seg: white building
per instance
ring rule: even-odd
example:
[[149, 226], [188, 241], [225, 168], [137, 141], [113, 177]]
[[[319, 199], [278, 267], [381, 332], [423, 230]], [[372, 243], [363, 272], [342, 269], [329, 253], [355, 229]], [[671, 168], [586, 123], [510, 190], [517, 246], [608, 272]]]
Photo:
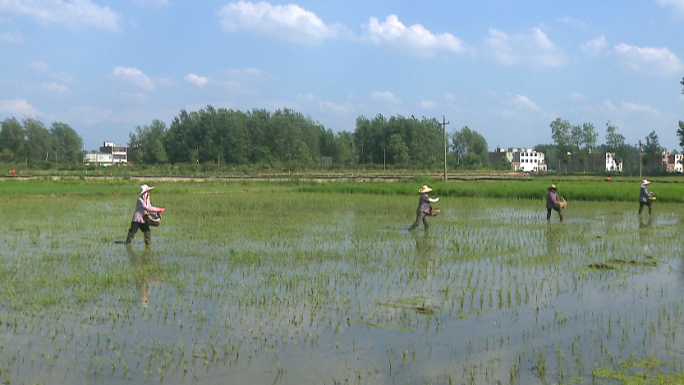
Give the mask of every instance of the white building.
[[510, 148], [507, 150], [497, 147], [496, 151], [490, 154], [490, 163], [494, 164], [500, 162], [503, 157], [507, 158], [515, 171], [532, 172], [545, 171], [547, 170], [547, 166], [545, 162], [545, 155], [543, 152], [539, 152], [531, 148]]
[[605, 169], [608, 173], [609, 172], [613, 171], [622, 172], [623, 168], [623, 162], [617, 163], [615, 159], [615, 153], [607, 152], [605, 154]]
[[97, 151], [92, 151], [85, 154], [84, 159], [84, 163], [87, 165], [94, 164], [102, 166], [111, 166], [113, 163], [113, 159], [112, 154], [104, 153]]
[[125, 165], [127, 162], [127, 147], [122, 145], [117, 145], [112, 142], [104, 142], [104, 145], [100, 149], [100, 153], [107, 153], [112, 154], [112, 164], [118, 164], [122, 163]]
[[84, 163], [87, 165], [94, 163], [101, 166], [109, 166], [117, 164], [127, 165], [127, 146], [117, 145], [113, 142], [104, 142], [104, 145], [100, 147], [99, 151], [92, 151], [84, 155]]
[[667, 164], [667, 172], [676, 172], [680, 173], [684, 172], [684, 168], [682, 164], [684, 160], [684, 155], [680, 154], [672, 153], [667, 151], [662, 154], [667, 154], [667, 162], [665, 162], [665, 155], [662, 163]]

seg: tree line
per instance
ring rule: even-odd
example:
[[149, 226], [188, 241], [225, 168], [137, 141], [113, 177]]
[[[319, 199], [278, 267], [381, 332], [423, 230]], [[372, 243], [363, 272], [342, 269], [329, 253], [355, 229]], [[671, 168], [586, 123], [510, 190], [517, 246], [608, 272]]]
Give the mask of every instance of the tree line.
[[0, 135], [0, 160], [4, 163], [24, 163], [36, 166], [43, 166], [47, 167], [52, 163], [76, 164], [83, 162], [83, 140], [77, 132], [66, 123], [54, 122], [47, 129], [42, 121], [27, 116], [21, 122], [14, 118], [8, 118], [1, 122]]
[[[155, 120], [149, 125], [137, 126], [129, 136], [130, 157], [132, 162], [149, 164], [178, 163], [207, 163], [240, 165], [265, 163], [272, 164], [302, 164], [321, 163], [325, 158], [332, 163], [347, 166], [372, 164], [423, 167], [431, 167], [442, 164], [444, 160], [445, 133], [442, 125], [437, 119], [406, 117], [399, 115], [387, 118], [380, 114], [371, 119], [361, 116], [357, 118], [354, 132], [342, 131], [336, 133], [309, 117], [290, 109], [277, 110], [272, 113], [266, 110], [241, 111], [208, 106], [198, 111], [190, 112], [182, 110], [172, 121], [168, 128], [163, 121]], [[449, 155], [452, 162], [458, 163], [458, 157], [466, 157], [469, 152], [479, 151], [477, 164], [486, 164], [487, 145], [482, 136], [473, 132], [463, 139], [458, 131], [451, 138]], [[481, 141], [474, 147], [469, 145], [471, 135]], [[471, 133], [467, 127], [462, 131]]]
[[[484, 136], [466, 126], [448, 133], [437, 118], [394, 116], [387, 118], [380, 113], [371, 119], [359, 115], [353, 132], [343, 131], [335, 133], [310, 117], [287, 108], [273, 112], [256, 108], [248, 111], [209, 107], [195, 111], [181, 110], [168, 126], [160, 120], [153, 120], [149, 125], [137, 126], [129, 135], [129, 161], [136, 165], [181, 164], [254, 165], [306, 165], [326, 163], [338, 164], [343, 168], [352, 168], [361, 165], [385, 165], [409, 168], [440, 169], [445, 160], [445, 142], [447, 146], [447, 162], [450, 168], [510, 168], [510, 162], [490, 166], [488, 146]], [[48, 129], [39, 119], [27, 117], [20, 121], [12, 117], [0, 122], [0, 161], [6, 163], [25, 163], [30, 166], [48, 168], [52, 163], [67, 164], [83, 164], [83, 140], [67, 123], [53, 122]], [[550, 169], [556, 168], [556, 164], [567, 164], [573, 156], [585, 167], [608, 151], [616, 153], [617, 162], [623, 161], [625, 170], [635, 169], [639, 147], [625, 143], [625, 138], [611, 122], [606, 123], [605, 145], [597, 145], [598, 134], [592, 123], [573, 125], [568, 121], [559, 118], [550, 123], [553, 144], [539, 144], [534, 149], [546, 153], [546, 163]], [[644, 139], [642, 160], [646, 165], [663, 149], [654, 130]], [[680, 146], [684, 147], [684, 122], [680, 121], [677, 133], [680, 138]]]

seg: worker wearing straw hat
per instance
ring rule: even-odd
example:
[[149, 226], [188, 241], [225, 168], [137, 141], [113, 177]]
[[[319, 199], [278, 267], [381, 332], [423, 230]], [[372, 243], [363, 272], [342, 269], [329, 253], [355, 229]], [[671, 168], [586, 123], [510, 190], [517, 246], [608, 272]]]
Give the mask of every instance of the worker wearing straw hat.
[[417, 228], [422, 221], [426, 230], [429, 228], [429, 217], [432, 209], [430, 203], [438, 202], [440, 198], [431, 198], [427, 195], [433, 190], [426, 185], [423, 185], [419, 191], [421, 195], [418, 206], [416, 219], [409, 229], [409, 230], [413, 230]]
[[638, 214], [641, 214], [643, 209], [644, 205], [648, 205], [650, 215], [652, 212], [653, 201], [649, 199], [649, 194], [650, 194], [647, 188], [647, 187], [651, 182], [647, 180], [643, 180], [640, 189], [639, 203], [640, 205], [638, 212]]
[[547, 197], [547, 201], [546, 205], [547, 211], [547, 221], [550, 221], [551, 215], [551, 210], [556, 210], [559, 215], [560, 222], [564, 222], [563, 221], [562, 209], [560, 205], [560, 199], [557, 193], [557, 189], [554, 183], [546, 189], [548, 190]]
[[126, 245], [130, 245], [134, 237], [138, 230], [142, 230], [144, 235], [144, 241], [146, 246], [151, 245], [151, 239], [150, 226], [145, 223], [144, 215], [148, 212], [162, 213], [166, 209], [154, 207], [150, 202], [149, 192], [155, 187], [151, 187], [144, 183], [140, 188], [141, 192], [136, 204], [135, 212], [134, 212], [130, 228], [125, 243]]

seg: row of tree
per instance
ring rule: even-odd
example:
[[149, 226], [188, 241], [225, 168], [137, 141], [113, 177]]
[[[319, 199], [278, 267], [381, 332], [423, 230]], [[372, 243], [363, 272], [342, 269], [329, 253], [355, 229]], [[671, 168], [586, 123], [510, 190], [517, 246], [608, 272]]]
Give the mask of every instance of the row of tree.
[[272, 113], [261, 108], [246, 112], [208, 107], [195, 112], [181, 111], [168, 128], [163, 121], [155, 120], [150, 125], [138, 126], [129, 136], [130, 157], [132, 161], [151, 164], [168, 163], [227, 163], [237, 165], [259, 163], [282, 163], [291, 162], [300, 164], [317, 163], [327, 158], [332, 162], [346, 165], [363, 164], [410, 164], [420, 166], [428, 166], [444, 161], [444, 133], [441, 124], [435, 119], [396, 116], [388, 119], [381, 115], [369, 120], [363, 116], [357, 117], [355, 133], [344, 131], [336, 133], [310, 118], [290, 109], [278, 110]]
[[0, 135], [0, 161], [7, 163], [45, 164], [49, 162], [70, 163], [83, 163], [83, 141], [79, 134], [67, 124], [59, 122], [52, 123], [48, 130], [42, 121], [27, 116], [20, 122], [14, 118], [8, 118], [1, 122]]
[[[167, 128], [163, 121], [155, 120], [148, 125], [138, 126], [129, 135], [129, 160], [136, 164], [195, 163], [207, 163], [241, 165], [250, 164], [301, 164], [320, 163], [328, 160], [341, 165], [384, 164], [431, 168], [443, 164], [446, 145], [448, 141], [447, 161], [451, 166], [489, 167], [487, 142], [483, 136], [466, 126], [449, 134], [444, 124], [435, 119], [395, 116], [387, 118], [379, 114], [371, 119], [361, 116], [357, 118], [354, 132], [343, 131], [336, 133], [309, 117], [290, 109], [277, 110], [273, 113], [260, 108], [245, 112], [208, 106], [198, 111], [188, 112], [182, 109]], [[53, 122], [48, 129], [40, 120], [28, 117], [19, 122], [13, 117], [0, 122], [0, 161], [31, 164], [51, 162], [68, 163], [83, 163], [83, 140], [67, 123]], [[627, 169], [633, 168], [639, 148], [625, 143], [625, 138], [611, 122], [606, 123], [605, 145], [597, 145], [598, 134], [592, 123], [573, 125], [559, 117], [550, 124], [554, 143], [536, 146], [537, 150], [545, 153], [548, 166], [554, 169], [556, 162], [566, 164], [573, 155], [584, 167], [607, 151], [615, 152], [618, 162], [623, 161]], [[651, 132], [645, 139], [643, 150], [644, 165], [662, 149], [655, 132]], [[684, 147], [684, 122], [679, 121], [680, 146]]]

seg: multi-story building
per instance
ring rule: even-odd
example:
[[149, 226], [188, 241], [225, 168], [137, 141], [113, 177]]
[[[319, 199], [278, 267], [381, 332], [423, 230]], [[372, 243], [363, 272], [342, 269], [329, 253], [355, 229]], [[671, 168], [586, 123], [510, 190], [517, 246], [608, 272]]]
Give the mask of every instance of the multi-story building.
[[[684, 168], [682, 164], [684, 161], [684, 155], [675, 153], [668, 151], [663, 151], [655, 154], [655, 157], [648, 157], [647, 163], [642, 164], [643, 170], [647, 171], [668, 172], [672, 173], [675, 172], [680, 173], [684, 172]], [[642, 160], [647, 159], [645, 154], [637, 155], [636, 160], [638, 166]]]
[[92, 151], [84, 154], [84, 163], [87, 165], [94, 164], [102, 166], [111, 166], [113, 158], [112, 159], [112, 154], [104, 153], [97, 151]]
[[543, 152], [539, 152], [531, 148], [508, 148], [508, 150], [498, 147], [495, 151], [489, 153], [489, 160], [491, 164], [495, 164], [501, 162], [504, 157], [508, 160], [515, 171], [533, 172], [544, 171], [548, 170], [545, 161], [545, 155]]
[[621, 161], [617, 164], [615, 157], [615, 153], [607, 152], [605, 154], [605, 171], [609, 172], [613, 171], [622, 172], [623, 168], [623, 162]]
[[104, 145], [100, 147], [100, 152], [105, 153], [112, 154], [112, 163], [115, 164], [121, 163], [126, 164], [127, 162], [127, 146], [117, 145], [112, 142], [104, 142]]
[[684, 160], [684, 155], [682, 154], [675, 154], [673, 153], [668, 155], [668, 172], [672, 172], [683, 173], [684, 171], [684, 165], [683, 167], [682, 163]]
[[84, 162], [86, 165], [93, 163], [103, 166], [109, 166], [117, 164], [127, 164], [128, 159], [126, 146], [118, 145], [114, 144], [114, 142], [104, 142], [104, 145], [100, 147], [99, 151], [92, 151], [84, 155]]

